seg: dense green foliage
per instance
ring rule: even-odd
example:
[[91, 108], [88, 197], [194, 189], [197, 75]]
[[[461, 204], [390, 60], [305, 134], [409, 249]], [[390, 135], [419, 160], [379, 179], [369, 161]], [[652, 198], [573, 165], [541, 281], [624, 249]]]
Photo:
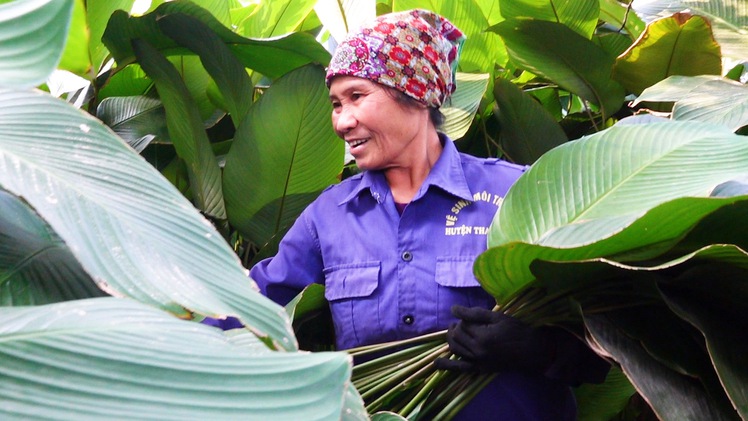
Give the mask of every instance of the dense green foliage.
[[[15, 417], [71, 417], [366, 419], [363, 402], [350, 385], [351, 363], [348, 354], [299, 352], [289, 314], [257, 293], [245, 269], [260, 257], [272, 254], [287, 227], [320, 190], [354, 171], [330, 128], [330, 107], [322, 74], [336, 40], [358, 21], [384, 12], [424, 7], [446, 16], [469, 36], [461, 57], [456, 95], [445, 108], [445, 129], [461, 150], [482, 156], [497, 156], [533, 166], [511, 190], [494, 221], [487, 251], [476, 261], [476, 276], [499, 303], [508, 306], [525, 299], [532, 304], [516, 314], [529, 322], [565, 325], [620, 367], [604, 386], [580, 388], [581, 419], [614, 417], [635, 389], [661, 419], [748, 419], [748, 373], [741, 359], [746, 353], [746, 241], [748, 234], [739, 222], [745, 213], [748, 157], [744, 144], [748, 115], [746, 76], [748, 7], [743, 0], [682, 0], [678, 9], [668, 1], [626, 4], [613, 0], [490, 0], [266, 1], [248, 4], [237, 0], [152, 1], [147, 10], [133, 12], [134, 0], [0, 0], [0, 257], [0, 414]], [[196, 322], [205, 317], [237, 316], [247, 328], [224, 333]], [[78, 87], [59, 82], [64, 74], [80, 76]]]

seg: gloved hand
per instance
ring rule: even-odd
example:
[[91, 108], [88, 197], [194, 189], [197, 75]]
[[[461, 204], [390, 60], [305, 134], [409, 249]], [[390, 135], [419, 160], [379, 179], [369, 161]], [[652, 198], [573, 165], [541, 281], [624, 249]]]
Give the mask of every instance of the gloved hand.
[[555, 351], [555, 341], [539, 328], [534, 328], [514, 318], [501, 313], [477, 307], [452, 306], [452, 314], [461, 320], [449, 327], [447, 334], [447, 341], [452, 352], [462, 358], [458, 361], [442, 358], [435, 360], [436, 368], [472, 372], [494, 372], [507, 370], [542, 373], [551, 365]]

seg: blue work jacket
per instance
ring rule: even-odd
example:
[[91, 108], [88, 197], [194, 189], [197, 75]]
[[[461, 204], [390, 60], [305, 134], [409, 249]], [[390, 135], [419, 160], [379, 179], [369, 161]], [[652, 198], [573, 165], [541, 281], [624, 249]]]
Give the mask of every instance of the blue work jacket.
[[[442, 135], [443, 151], [423, 184], [410, 203], [399, 213], [382, 171], [365, 171], [325, 190], [300, 216], [281, 242], [276, 256], [261, 261], [251, 269], [250, 274], [264, 295], [284, 305], [311, 283], [324, 284], [332, 315], [338, 350], [407, 338], [444, 329], [456, 321], [450, 310], [453, 305], [493, 307], [496, 301], [481, 288], [474, 276], [472, 268], [476, 257], [486, 249], [488, 229], [508, 190], [526, 168], [497, 159], [483, 159], [459, 153], [451, 140]], [[574, 418], [575, 405], [569, 388], [537, 374], [501, 373], [456, 419], [565, 420]]]

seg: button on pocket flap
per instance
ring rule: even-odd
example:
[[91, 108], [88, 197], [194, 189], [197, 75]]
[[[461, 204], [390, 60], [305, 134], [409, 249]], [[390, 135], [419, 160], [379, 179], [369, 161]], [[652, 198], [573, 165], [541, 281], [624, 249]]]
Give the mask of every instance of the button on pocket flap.
[[361, 264], [338, 266], [333, 268], [325, 269], [326, 284], [325, 287], [325, 298], [330, 301], [352, 298], [370, 296], [377, 286], [379, 277], [380, 267], [380, 262], [367, 262]]
[[457, 256], [455, 257], [441, 257], [437, 258], [436, 267], [436, 282], [440, 285], [448, 287], [479, 287], [480, 285], [473, 275], [473, 268], [474, 258], [470, 257]]

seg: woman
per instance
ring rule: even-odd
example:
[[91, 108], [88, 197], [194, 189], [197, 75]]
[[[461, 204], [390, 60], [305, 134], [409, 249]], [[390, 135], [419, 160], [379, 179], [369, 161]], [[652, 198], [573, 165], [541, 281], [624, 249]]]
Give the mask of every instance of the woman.
[[473, 261], [486, 247], [486, 232], [507, 190], [525, 168], [496, 159], [480, 159], [459, 153], [450, 139], [436, 130], [443, 118], [439, 109], [454, 89], [454, 74], [463, 34], [447, 20], [423, 9], [381, 16], [347, 37], [337, 48], [325, 76], [333, 108], [332, 121], [336, 134], [347, 143], [361, 173], [325, 190], [300, 216], [284, 238], [275, 257], [260, 262], [250, 272], [264, 294], [284, 305], [310, 283], [323, 283], [333, 318], [338, 350], [401, 339], [445, 329], [456, 322], [447, 335], [452, 350], [465, 358], [460, 362], [441, 361], [439, 366], [450, 369], [503, 371], [460, 415], [465, 419], [574, 419], [574, 404], [568, 384], [587, 379], [578, 369], [580, 354], [591, 355], [580, 342], [568, 335], [531, 328], [511, 318], [490, 311], [496, 301], [481, 289], [472, 272]]

